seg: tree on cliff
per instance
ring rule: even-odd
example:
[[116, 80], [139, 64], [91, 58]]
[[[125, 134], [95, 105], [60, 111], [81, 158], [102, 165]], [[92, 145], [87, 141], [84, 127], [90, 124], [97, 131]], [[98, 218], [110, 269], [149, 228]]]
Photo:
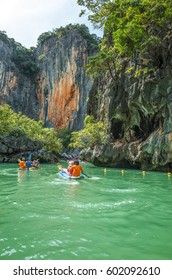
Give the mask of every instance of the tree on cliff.
[[63, 38], [64, 37], [69, 34], [70, 31], [77, 30], [83, 37], [83, 38], [87, 40], [88, 45], [90, 49], [93, 49], [98, 50], [98, 43], [100, 42], [100, 38], [95, 34], [90, 34], [88, 27], [84, 24], [69, 24], [64, 27], [60, 26], [62, 27], [57, 28], [52, 31], [45, 32], [43, 33], [39, 36], [37, 41], [38, 45], [45, 43], [43, 42], [53, 37], [59, 39]]
[[[100, 69], [110, 73], [113, 78], [116, 79], [121, 71], [125, 70], [129, 60], [135, 64], [134, 68], [128, 69], [134, 71], [135, 76], [137, 73], [136, 66], [138, 65], [143, 72], [146, 73], [156, 69], [165, 67], [168, 59], [169, 53], [171, 53], [172, 12], [172, 8], [171, 1], [163, 0], [112, 0], [96, 0], [92, 1], [88, 0], [77, 0], [78, 4], [87, 8], [90, 12], [88, 18], [97, 27], [104, 28], [104, 37], [100, 45], [100, 51], [98, 55], [90, 60], [88, 72], [93, 73], [100, 73]], [[81, 15], [85, 13], [85, 10], [81, 10]]]

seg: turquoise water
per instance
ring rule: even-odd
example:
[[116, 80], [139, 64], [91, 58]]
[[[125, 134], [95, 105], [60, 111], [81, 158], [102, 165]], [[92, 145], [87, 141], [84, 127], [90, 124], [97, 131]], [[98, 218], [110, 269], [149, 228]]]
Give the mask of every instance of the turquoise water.
[[120, 169], [106, 169], [94, 167], [90, 164], [83, 164], [84, 172], [92, 177], [81, 180], [65, 180], [58, 177], [56, 165], [42, 165], [41, 169], [33, 171], [17, 171], [17, 164], [0, 164], [0, 259], [10, 260], [19, 259], [73, 260], [90, 260], [123, 259], [127, 260], [138, 259], [172, 259], [172, 176], [168, 177], [166, 173], [154, 172], [149, 172], [145, 174], [138, 170], [126, 170], [123, 174]]

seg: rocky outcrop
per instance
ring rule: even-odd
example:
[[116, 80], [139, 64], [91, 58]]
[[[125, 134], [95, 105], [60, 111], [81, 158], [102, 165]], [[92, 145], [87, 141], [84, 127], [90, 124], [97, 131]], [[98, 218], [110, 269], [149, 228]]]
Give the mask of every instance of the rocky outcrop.
[[128, 143], [121, 141], [117, 140], [112, 143], [110, 143], [101, 146], [97, 146], [93, 149], [88, 149], [82, 150], [80, 154], [80, 158], [88, 161], [98, 166], [120, 167], [123, 168], [135, 168], [145, 170], [158, 170], [165, 171], [172, 170], [172, 140], [172, 133], [162, 136], [159, 131], [153, 133], [150, 137], [143, 142], [139, 141]]
[[10, 105], [12, 109], [16, 112], [21, 112], [29, 117], [38, 120], [38, 110], [39, 106], [38, 101], [37, 90], [35, 82], [33, 82], [33, 79], [23, 73], [23, 71], [13, 62], [15, 48], [11, 41], [5, 37], [6, 40], [0, 40], [0, 105], [1, 105], [6, 103]]
[[87, 40], [83, 38], [83, 37], [77, 29], [74, 29], [63, 37], [59, 39], [56, 35], [46, 40], [44, 43], [39, 45], [37, 51], [37, 62], [39, 69], [38, 94], [40, 107], [40, 119], [42, 119], [47, 126], [58, 128], [68, 127], [72, 130], [77, 130], [83, 128], [83, 122], [87, 109], [87, 101], [92, 84], [92, 80], [86, 76], [85, 67], [88, 61], [88, 55], [94, 52], [90, 53]]
[[13, 137], [15, 136], [1, 137], [0, 135], [0, 163], [4, 162], [5, 164], [6, 162], [15, 163], [19, 161], [17, 160], [23, 158], [21, 157], [28, 158], [30, 155], [32, 159], [38, 159], [39, 157], [40, 162], [49, 163], [59, 162], [58, 161], [58, 157], [57, 155], [50, 152], [44, 150], [40, 142], [32, 141], [30, 139], [23, 137]]
[[100, 147], [96, 147], [92, 150], [85, 150], [81, 152], [81, 157], [92, 162], [97, 165], [118, 166], [138, 167], [143, 169], [162, 170], [166, 170], [171, 166], [172, 160], [172, 76], [171, 67], [172, 61], [169, 56], [168, 64], [162, 69], [157, 70], [153, 73], [139, 78], [135, 78], [130, 74], [122, 74], [116, 82], [112, 81], [106, 82], [106, 86], [101, 91], [101, 97], [97, 101], [92, 95], [90, 99], [89, 110], [90, 113], [94, 102], [97, 114], [97, 119], [103, 119], [107, 126], [110, 135], [110, 139], [106, 145]]
[[[88, 39], [91, 35], [87, 32], [87, 28], [82, 25], [80, 30], [71, 26], [68, 31], [62, 28], [63, 34], [59, 36], [58, 31], [39, 43], [37, 49], [28, 50], [14, 40], [7, 37], [5, 33], [0, 31], [0, 105], [8, 103], [15, 112], [19, 112], [35, 120], [41, 119], [46, 127], [53, 127], [56, 129], [67, 127], [73, 130], [77, 130], [83, 127], [83, 121], [87, 111], [87, 101], [92, 84], [92, 80], [86, 76], [86, 72], [85, 68], [88, 61], [88, 56], [95, 54], [95, 48], [90, 47], [90, 43]], [[8, 138], [3, 138], [0, 144], [0, 154], [2, 155], [0, 161], [15, 161], [22, 153], [26, 156], [30, 151], [35, 152], [41, 148], [29, 141], [26, 144], [26, 139], [12, 139], [12, 144], [8, 142]], [[51, 158], [47, 155], [43, 156], [41, 151], [38, 156], [44, 160]]]
[[46, 127], [53, 127], [57, 128], [67, 127], [73, 130], [77, 130], [83, 127], [83, 121], [87, 111], [87, 101], [92, 84], [91, 78], [87, 77], [85, 68], [88, 61], [88, 55], [95, 55], [95, 48], [92, 49], [89, 44], [89, 40], [76, 28], [71, 29], [62, 36], [58, 36], [58, 32], [50, 36], [45, 40], [39, 44], [35, 50], [29, 51], [13, 40], [8, 38], [3, 32], [0, 32], [0, 104], [8, 103], [15, 112], [21, 112], [27, 116], [36, 120], [41, 119]]

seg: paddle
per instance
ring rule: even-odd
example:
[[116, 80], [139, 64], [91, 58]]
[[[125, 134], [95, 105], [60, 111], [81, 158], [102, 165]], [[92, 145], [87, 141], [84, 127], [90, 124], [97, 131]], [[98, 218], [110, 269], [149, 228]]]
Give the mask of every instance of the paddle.
[[63, 169], [61, 165], [57, 165], [58, 169], [61, 170]]
[[30, 152], [28, 159], [30, 162], [32, 159], [32, 154]]
[[87, 177], [90, 178], [92, 178], [83, 172], [81, 173], [83, 174]]

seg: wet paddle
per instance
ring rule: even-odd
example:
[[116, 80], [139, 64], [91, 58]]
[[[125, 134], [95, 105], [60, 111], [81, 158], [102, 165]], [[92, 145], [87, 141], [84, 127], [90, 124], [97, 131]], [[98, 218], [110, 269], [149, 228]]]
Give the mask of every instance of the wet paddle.
[[58, 169], [61, 170], [62, 168], [62, 166], [61, 165], [57, 165]]
[[28, 160], [31, 161], [32, 159], [32, 154], [29, 154]]
[[81, 173], [83, 174], [87, 177], [90, 178], [92, 178], [83, 172]]

